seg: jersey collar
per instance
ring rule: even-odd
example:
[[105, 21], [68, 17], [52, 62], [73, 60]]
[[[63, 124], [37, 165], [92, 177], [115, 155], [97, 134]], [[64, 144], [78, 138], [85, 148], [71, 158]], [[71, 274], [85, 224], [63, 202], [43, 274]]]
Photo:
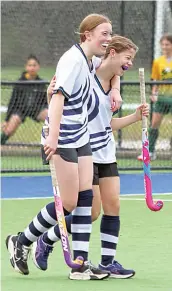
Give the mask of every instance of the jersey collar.
[[92, 72], [93, 68], [93, 64], [91, 59], [91, 68], [88, 62], [88, 60], [84, 52], [79, 44], [75, 44], [75, 46], [79, 49], [86, 61], [90, 72]]
[[96, 75], [95, 73], [94, 77], [98, 85], [102, 92], [106, 95], [108, 95], [111, 90], [111, 87], [106, 93], [104, 90], [97, 76]]

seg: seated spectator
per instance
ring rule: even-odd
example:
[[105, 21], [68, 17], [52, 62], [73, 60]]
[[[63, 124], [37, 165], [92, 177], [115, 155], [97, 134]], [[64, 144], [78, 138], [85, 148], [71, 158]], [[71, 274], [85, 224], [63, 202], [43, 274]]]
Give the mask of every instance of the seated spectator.
[[40, 68], [40, 63], [36, 56], [30, 55], [26, 62], [25, 69], [18, 81], [28, 81], [28, 84], [17, 84], [13, 89], [11, 97], [9, 102], [6, 116], [5, 121], [2, 126], [1, 140], [1, 144], [4, 145], [9, 138], [14, 134], [21, 123], [25, 121], [26, 117], [29, 117], [35, 121], [39, 122], [40, 121], [44, 121], [48, 113], [47, 99], [46, 94], [46, 85], [42, 84], [34, 84], [36, 85], [29, 84], [29, 81], [36, 81], [43, 80], [39, 77], [38, 72]]

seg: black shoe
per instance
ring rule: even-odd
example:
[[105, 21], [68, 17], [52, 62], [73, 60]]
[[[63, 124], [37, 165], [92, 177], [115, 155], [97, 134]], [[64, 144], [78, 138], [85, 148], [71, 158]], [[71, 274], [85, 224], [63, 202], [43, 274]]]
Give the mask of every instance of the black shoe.
[[98, 268], [92, 265], [91, 262], [84, 262], [84, 263], [80, 268], [76, 269], [72, 269], [69, 275], [69, 279], [74, 280], [102, 280], [108, 278], [110, 276], [110, 272], [108, 271], [101, 270]]
[[19, 235], [9, 235], [6, 239], [6, 247], [10, 254], [10, 261], [12, 266], [15, 270], [16, 271], [22, 274], [27, 275], [29, 274], [29, 271], [27, 263], [28, 256], [30, 249], [30, 248], [23, 245], [18, 241]]

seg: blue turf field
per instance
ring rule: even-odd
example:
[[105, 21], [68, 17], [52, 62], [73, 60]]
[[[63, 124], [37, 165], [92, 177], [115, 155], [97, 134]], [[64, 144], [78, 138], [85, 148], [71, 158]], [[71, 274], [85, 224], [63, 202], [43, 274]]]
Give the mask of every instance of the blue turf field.
[[[53, 196], [52, 190], [51, 179], [49, 176], [32, 176], [24, 177], [1, 177], [2, 187], [2, 192], [1, 197], [6, 199], [12, 198], [16, 198], [49, 197]], [[128, 194], [144, 194], [143, 174], [120, 174], [121, 182], [121, 195]], [[152, 181], [153, 193], [159, 194], [168, 193], [172, 193], [172, 173], [152, 173]]]

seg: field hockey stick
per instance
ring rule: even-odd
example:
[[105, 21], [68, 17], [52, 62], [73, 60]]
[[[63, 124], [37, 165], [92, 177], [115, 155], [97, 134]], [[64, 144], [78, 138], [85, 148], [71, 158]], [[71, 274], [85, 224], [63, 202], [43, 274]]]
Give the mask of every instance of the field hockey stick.
[[[62, 201], [60, 195], [56, 173], [55, 165], [53, 160], [53, 156], [49, 161], [51, 176], [53, 189], [55, 204], [55, 209], [58, 223], [60, 232], [61, 240], [62, 247], [65, 261], [67, 265], [71, 268], [78, 268], [82, 266], [84, 261], [83, 257], [79, 256], [74, 260], [72, 260], [72, 256], [71, 254], [69, 241], [68, 234], [66, 226], [65, 218], [63, 208]], [[49, 134], [49, 130], [48, 126], [43, 126], [43, 130], [45, 135], [46, 138]]]
[[[161, 201], [160, 200], [155, 203], [153, 202], [152, 191], [152, 183], [151, 178], [150, 163], [149, 144], [148, 136], [147, 123], [147, 118], [144, 116], [142, 116], [142, 147], [143, 163], [144, 179], [145, 197], [146, 203], [149, 209], [153, 211], [160, 211], [163, 206], [163, 202]], [[144, 68], [139, 68], [140, 88], [141, 103], [144, 104], [146, 103], [145, 84]]]

